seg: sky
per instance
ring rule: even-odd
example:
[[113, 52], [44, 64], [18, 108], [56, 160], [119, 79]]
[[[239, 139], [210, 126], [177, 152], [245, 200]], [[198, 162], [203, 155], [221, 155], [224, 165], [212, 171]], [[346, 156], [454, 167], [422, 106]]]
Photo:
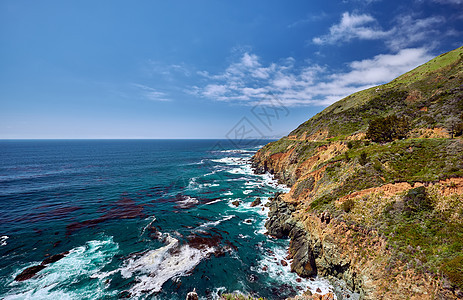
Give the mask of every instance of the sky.
[[463, 45], [463, 0], [418, 0], [414, 1], [380, 0], [310, 1], [243, 0], [103, 1], [42, 1], [0, 0], [0, 139], [31, 139], [204, 138], [276, 138], [286, 135], [300, 124], [333, 103], [354, 92], [387, 82], [438, 55]]

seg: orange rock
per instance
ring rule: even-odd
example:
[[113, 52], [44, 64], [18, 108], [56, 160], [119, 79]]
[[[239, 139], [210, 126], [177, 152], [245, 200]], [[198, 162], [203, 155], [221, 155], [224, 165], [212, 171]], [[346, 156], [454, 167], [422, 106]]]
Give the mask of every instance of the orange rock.
[[326, 294], [325, 293], [322, 297], [322, 300], [334, 300], [335, 298], [334, 299], [334, 294], [330, 292]]

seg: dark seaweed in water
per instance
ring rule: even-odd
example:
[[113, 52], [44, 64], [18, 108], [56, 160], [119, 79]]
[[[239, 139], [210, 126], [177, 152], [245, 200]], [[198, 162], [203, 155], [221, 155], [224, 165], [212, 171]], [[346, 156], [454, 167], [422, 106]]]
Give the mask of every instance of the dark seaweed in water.
[[67, 225], [67, 230], [66, 235], [70, 235], [75, 231], [84, 228], [93, 227], [101, 223], [109, 220], [120, 219], [126, 219], [143, 218], [147, 216], [143, 212], [145, 205], [137, 204], [134, 200], [127, 197], [122, 197], [121, 199], [107, 206], [110, 207], [104, 215], [95, 219], [86, 220], [81, 222], [75, 222]]

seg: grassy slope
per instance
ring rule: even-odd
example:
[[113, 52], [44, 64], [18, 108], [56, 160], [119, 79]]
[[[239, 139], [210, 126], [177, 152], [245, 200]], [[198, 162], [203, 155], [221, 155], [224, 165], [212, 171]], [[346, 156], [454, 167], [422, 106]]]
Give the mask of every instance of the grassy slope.
[[[367, 127], [369, 121], [373, 118], [390, 114], [406, 115], [415, 121], [413, 125], [417, 127], [444, 126], [446, 118], [438, 114], [443, 111], [450, 114], [446, 117], [457, 116], [453, 112], [463, 110], [462, 90], [452, 90], [463, 85], [463, 46], [453, 51], [439, 56], [427, 63], [409, 72], [386, 84], [355, 93], [333, 104], [303, 124], [289, 134], [300, 137], [305, 131], [308, 137], [320, 130], [328, 130], [331, 137], [353, 134], [357, 131], [364, 131]], [[406, 101], [407, 96], [416, 94], [421, 96], [417, 99]], [[418, 111], [424, 107], [428, 107], [428, 112]], [[448, 101], [450, 97], [455, 101]]]
[[[335, 205], [336, 200], [353, 192], [394, 182], [427, 183], [454, 177], [463, 177], [463, 140], [443, 138], [429, 139], [411, 138], [385, 144], [378, 144], [363, 140], [351, 142], [347, 151], [329, 159], [319, 161], [313, 170], [327, 167], [322, 177], [313, 185], [313, 179], [298, 179], [294, 187], [298, 194], [304, 195], [303, 189], [310, 187], [310, 193], [306, 193], [311, 210], [329, 210], [332, 214], [376, 230], [387, 239], [395, 261], [408, 264], [417, 271], [445, 274], [453, 285], [463, 289], [463, 199], [461, 195], [446, 198], [431, 188], [421, 188], [404, 192], [396, 197], [384, 200], [366, 197], [359, 202], [352, 202], [347, 210]], [[335, 141], [343, 141], [350, 135], [366, 131], [369, 121], [379, 116], [394, 114], [407, 117], [413, 130], [439, 127], [448, 128], [448, 119], [459, 117], [463, 112], [463, 46], [451, 52], [442, 55], [384, 85], [359, 92], [340, 100], [301, 125], [289, 135], [293, 138], [283, 138], [264, 147], [261, 151], [270, 154], [286, 152], [294, 148], [292, 164], [299, 165], [315, 154], [320, 145], [327, 145]], [[328, 132], [327, 138], [319, 141], [310, 140], [310, 136], [321, 131]], [[370, 211], [366, 210], [373, 202], [375, 207]], [[449, 207], [442, 207], [443, 202]]]

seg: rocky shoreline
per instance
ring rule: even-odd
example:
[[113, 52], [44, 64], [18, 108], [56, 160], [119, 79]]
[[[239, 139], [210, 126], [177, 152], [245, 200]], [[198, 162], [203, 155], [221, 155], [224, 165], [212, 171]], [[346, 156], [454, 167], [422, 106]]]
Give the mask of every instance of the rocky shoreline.
[[269, 172], [282, 182], [291, 186], [291, 191], [285, 194], [277, 193], [270, 202], [270, 209], [266, 226], [269, 235], [278, 238], [290, 238], [289, 256], [292, 260], [290, 269], [302, 277], [322, 276], [334, 283], [336, 295], [340, 299], [347, 299], [346, 288], [352, 293], [348, 296], [353, 299], [461, 299], [458, 291], [441, 279], [430, 273], [417, 272], [404, 263], [393, 258], [393, 252], [390, 244], [384, 236], [376, 230], [345, 218], [343, 214], [332, 215], [329, 211], [312, 210], [305, 196], [295, 196], [298, 185], [291, 183], [298, 181], [298, 173], [290, 163], [291, 155], [286, 154], [271, 156], [265, 156], [261, 150], [253, 157], [253, 167], [256, 173]]
[[[341, 259], [327, 260], [324, 252], [329, 248], [327, 244], [321, 244], [312, 233], [307, 230], [302, 222], [298, 221], [293, 214], [297, 212], [297, 204], [284, 201], [282, 193], [276, 193], [274, 197], [270, 200], [268, 219], [265, 225], [269, 235], [275, 238], [289, 238], [290, 240], [288, 259], [291, 259], [291, 271], [296, 273], [300, 276], [306, 278], [318, 275], [326, 276], [333, 283], [338, 299], [357, 299], [363, 294], [355, 273], [346, 272], [349, 266], [347, 262]], [[330, 218], [329, 214], [323, 214], [319, 220], [326, 224], [330, 224]], [[329, 254], [334, 258], [336, 253]]]

